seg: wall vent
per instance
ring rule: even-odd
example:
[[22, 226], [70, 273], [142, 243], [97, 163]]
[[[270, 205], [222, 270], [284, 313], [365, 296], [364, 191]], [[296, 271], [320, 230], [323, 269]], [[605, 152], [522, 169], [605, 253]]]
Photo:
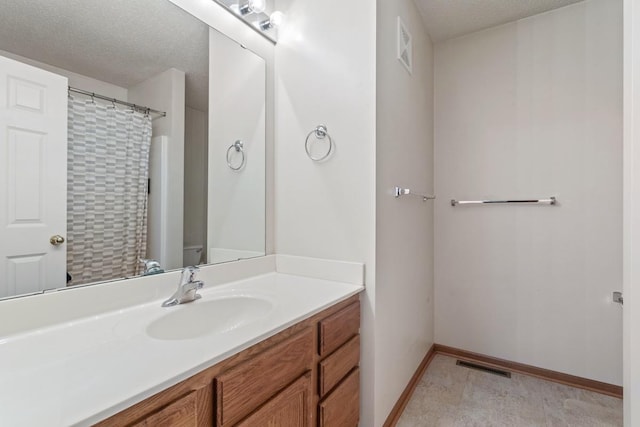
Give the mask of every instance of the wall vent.
[[461, 360], [457, 360], [456, 365], [478, 370], [507, 378], [511, 378], [511, 372], [505, 371], [499, 369], [481, 365]]
[[397, 45], [397, 56], [398, 60], [402, 63], [409, 73], [412, 74], [412, 61], [413, 57], [412, 52], [412, 37], [406, 26], [400, 17], [398, 17]]

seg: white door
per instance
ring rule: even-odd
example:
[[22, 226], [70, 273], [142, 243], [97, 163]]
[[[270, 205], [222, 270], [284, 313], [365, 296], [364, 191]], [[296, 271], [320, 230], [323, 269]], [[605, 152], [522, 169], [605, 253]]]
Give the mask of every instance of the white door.
[[0, 298], [66, 286], [66, 243], [54, 245], [49, 240], [54, 236], [66, 236], [67, 105], [67, 78], [0, 56]]

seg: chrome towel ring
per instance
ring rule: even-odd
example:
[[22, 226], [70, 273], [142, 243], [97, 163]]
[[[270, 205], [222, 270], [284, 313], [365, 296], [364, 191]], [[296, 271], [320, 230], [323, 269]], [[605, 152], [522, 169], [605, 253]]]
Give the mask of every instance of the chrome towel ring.
[[[245, 144], [240, 140], [236, 140], [228, 149], [226, 155], [227, 164], [230, 169], [237, 171], [244, 167], [246, 162], [246, 158], [243, 146]], [[241, 155], [241, 163], [237, 166], [233, 166], [231, 159], [231, 155], [235, 148], [235, 152], [239, 152]]]
[[[319, 125], [307, 135], [305, 142], [305, 149], [308, 156], [312, 160], [318, 162], [324, 160], [329, 157], [333, 150], [333, 142], [331, 137], [328, 132], [326, 125]], [[321, 141], [327, 138], [329, 143], [329, 148], [325, 155], [318, 157], [313, 157], [310, 151], [310, 137], [315, 134], [316, 139]]]

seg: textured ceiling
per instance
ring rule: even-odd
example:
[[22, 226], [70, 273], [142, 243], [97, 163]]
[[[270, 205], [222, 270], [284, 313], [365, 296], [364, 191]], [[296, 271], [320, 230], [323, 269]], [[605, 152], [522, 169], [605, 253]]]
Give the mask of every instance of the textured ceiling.
[[422, 14], [428, 32], [434, 42], [441, 41], [513, 21], [578, 2], [583, 0], [415, 0]]
[[170, 68], [178, 68], [186, 73], [186, 85], [187, 105], [206, 112], [208, 104], [208, 26], [166, 0], [2, 0], [0, 6], [0, 49], [123, 87], [130, 87]]

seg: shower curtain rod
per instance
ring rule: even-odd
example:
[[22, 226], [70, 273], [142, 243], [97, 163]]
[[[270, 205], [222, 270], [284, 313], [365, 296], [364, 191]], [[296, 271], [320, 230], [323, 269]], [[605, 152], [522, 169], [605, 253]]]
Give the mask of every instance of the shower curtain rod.
[[127, 106], [139, 111], [146, 112], [147, 114], [152, 113], [158, 114], [162, 117], [166, 117], [168, 113], [150, 108], [148, 107], [142, 106], [112, 98], [101, 95], [91, 92], [69, 86], [68, 88], [69, 92], [77, 93], [91, 97]]

